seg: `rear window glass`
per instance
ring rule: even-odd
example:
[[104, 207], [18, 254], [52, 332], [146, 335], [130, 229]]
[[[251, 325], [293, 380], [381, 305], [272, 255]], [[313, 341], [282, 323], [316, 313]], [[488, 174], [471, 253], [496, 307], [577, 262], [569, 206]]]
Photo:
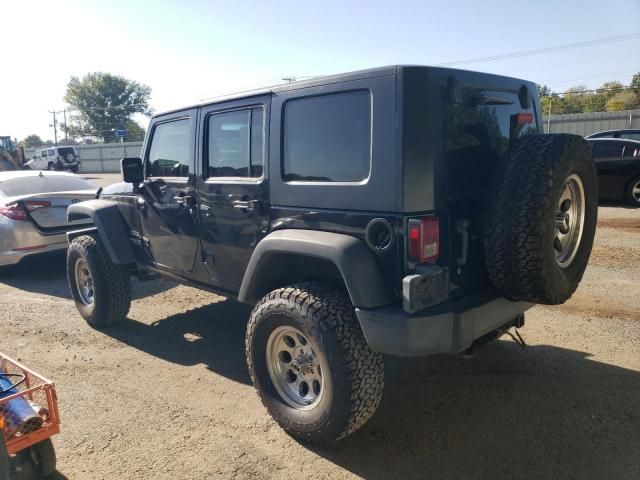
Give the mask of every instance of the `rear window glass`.
[[444, 146], [447, 170], [449, 196], [486, 188], [490, 185], [493, 171], [499, 160], [507, 153], [510, 143], [524, 135], [539, 133], [532, 101], [529, 109], [522, 108], [517, 93], [466, 87], [463, 91], [462, 103], [454, 104], [450, 101], [446, 89], [443, 105]]
[[67, 157], [67, 155], [75, 155], [75, 152], [73, 148], [69, 147], [62, 147], [58, 148], [58, 153], [60, 156]]
[[79, 190], [96, 189], [93, 185], [83, 178], [74, 176], [58, 175], [33, 175], [0, 181], [0, 191], [4, 196], [9, 197], [39, 193], [43, 193], [69, 191]]
[[284, 115], [283, 178], [287, 181], [308, 181], [345, 182], [362, 181], [369, 176], [371, 157], [371, 100], [369, 91], [359, 91], [290, 100], [285, 104]]
[[640, 132], [623, 132], [620, 134], [620, 138], [625, 139], [629, 139], [633, 140], [640, 141]]

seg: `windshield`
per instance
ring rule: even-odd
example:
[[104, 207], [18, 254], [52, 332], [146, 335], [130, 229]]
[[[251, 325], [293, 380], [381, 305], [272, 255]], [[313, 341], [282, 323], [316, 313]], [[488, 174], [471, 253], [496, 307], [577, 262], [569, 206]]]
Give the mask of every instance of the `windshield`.
[[26, 195], [30, 194], [69, 191], [79, 190], [96, 189], [93, 185], [84, 179], [79, 177], [62, 175], [53, 175], [49, 176], [45, 174], [41, 176], [28, 176], [10, 179], [0, 182], [0, 193], [7, 197]]
[[11, 141], [9, 137], [0, 137], [0, 148], [7, 150], [12, 150], [12, 145]]

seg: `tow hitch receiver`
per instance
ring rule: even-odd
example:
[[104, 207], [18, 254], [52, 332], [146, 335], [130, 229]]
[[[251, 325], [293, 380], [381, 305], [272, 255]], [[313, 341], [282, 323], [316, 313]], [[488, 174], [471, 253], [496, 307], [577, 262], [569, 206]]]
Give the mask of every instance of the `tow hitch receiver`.
[[[474, 356], [480, 348], [498, 339], [504, 335], [508, 335], [518, 344], [524, 349], [526, 347], [526, 343], [518, 330], [523, 327], [525, 322], [524, 313], [519, 315], [512, 320], [501, 327], [490, 332], [477, 339], [465, 350], [459, 354], [466, 358], [470, 358]], [[514, 332], [509, 331], [514, 327]]]

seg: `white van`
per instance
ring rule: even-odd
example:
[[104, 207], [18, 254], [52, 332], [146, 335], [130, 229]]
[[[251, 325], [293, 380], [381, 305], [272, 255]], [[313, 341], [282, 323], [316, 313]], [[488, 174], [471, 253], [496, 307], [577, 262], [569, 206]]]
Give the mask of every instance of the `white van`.
[[24, 167], [34, 170], [69, 170], [74, 173], [78, 173], [80, 162], [77, 152], [73, 146], [58, 146], [37, 150], [34, 154], [31, 160], [26, 163]]

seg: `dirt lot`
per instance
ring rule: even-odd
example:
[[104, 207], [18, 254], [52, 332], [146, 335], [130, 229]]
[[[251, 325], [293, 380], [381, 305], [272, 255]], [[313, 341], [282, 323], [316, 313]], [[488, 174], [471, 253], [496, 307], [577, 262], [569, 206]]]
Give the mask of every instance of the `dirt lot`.
[[243, 337], [248, 308], [213, 295], [165, 281], [134, 283], [135, 300], [127, 323], [100, 332], [87, 327], [70, 300], [61, 256], [26, 263], [9, 276], [0, 279], [0, 349], [57, 381], [64, 431], [55, 438], [61, 478], [83, 479], [324, 478], [434, 478], [497, 478], [520, 479], [563, 478], [640, 479], [640, 210], [602, 206], [596, 245], [586, 276], [577, 294], [564, 307], [536, 307], [528, 313], [523, 334], [529, 346], [524, 350], [511, 340], [501, 340], [468, 359], [445, 356], [415, 359], [386, 358], [386, 391], [382, 405], [370, 424], [332, 449], [308, 448], [290, 439], [270, 420], [250, 385], [244, 358]]

